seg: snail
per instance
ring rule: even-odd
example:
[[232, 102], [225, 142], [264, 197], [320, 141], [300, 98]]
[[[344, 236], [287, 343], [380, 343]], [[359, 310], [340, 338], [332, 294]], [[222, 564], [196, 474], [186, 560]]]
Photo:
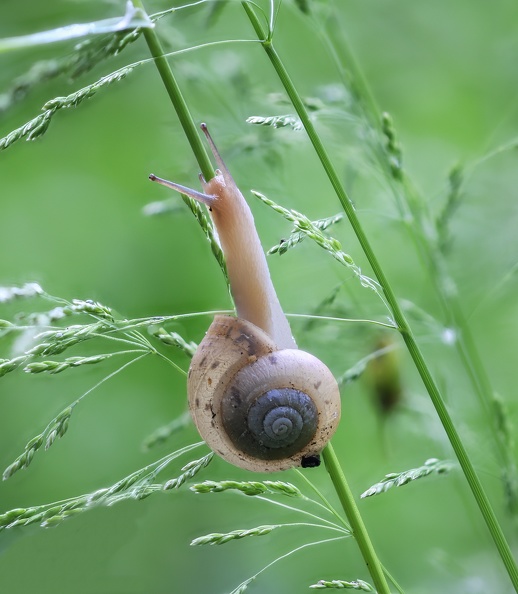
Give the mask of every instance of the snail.
[[203, 193], [151, 175], [150, 179], [193, 198], [208, 206], [225, 256], [230, 286], [238, 317], [216, 315], [192, 359], [188, 374], [187, 389], [190, 412], [198, 431], [209, 447], [227, 461], [239, 467], [258, 472], [274, 472], [297, 466], [308, 467], [320, 465], [319, 454], [336, 430], [340, 416], [340, 396], [337, 383], [330, 370], [314, 356], [298, 349], [274, 289], [251, 211], [214, 144], [206, 125], [201, 126], [218, 166], [214, 177], [207, 182], [200, 173]]

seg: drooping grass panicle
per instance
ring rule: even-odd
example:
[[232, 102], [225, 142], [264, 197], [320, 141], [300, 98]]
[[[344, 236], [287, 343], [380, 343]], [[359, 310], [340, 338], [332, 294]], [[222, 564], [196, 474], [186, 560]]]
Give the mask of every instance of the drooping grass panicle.
[[378, 282], [363, 274], [359, 266], [357, 266], [351, 256], [343, 251], [341, 244], [337, 239], [326, 236], [321, 229], [316, 226], [308, 217], [294, 210], [289, 210], [277, 204], [259, 192], [252, 190], [252, 193], [265, 204], [280, 214], [287, 220], [294, 223], [295, 230], [302, 233], [311, 239], [326, 251], [334, 258], [343, 265], [352, 270], [363, 286], [374, 291], [382, 301], [387, 309], [390, 311]]
[[274, 530], [281, 528], [294, 527], [307, 527], [322, 528], [339, 532], [344, 533], [343, 529], [332, 526], [320, 524], [313, 524], [305, 522], [294, 522], [292, 523], [285, 523], [279, 524], [263, 525], [248, 529], [239, 529], [224, 533], [211, 533], [194, 539], [191, 543], [192, 546], [203, 545], [219, 545], [224, 544], [233, 540], [237, 540], [251, 536], [262, 536], [270, 534]]
[[435, 458], [430, 458], [422, 466], [402, 472], [388, 474], [380, 481], [361, 494], [361, 499], [382, 493], [392, 488], [405, 485], [412, 481], [425, 477], [433, 473], [444, 474], [452, 470], [456, 465], [450, 461], [442, 461]]
[[341, 580], [333, 580], [329, 581], [325, 580], [320, 580], [318, 583], [308, 586], [312, 589], [346, 589], [357, 590], [374, 593], [375, 591], [374, 587], [370, 584], [362, 580], [347, 581]]
[[62, 437], [67, 431], [70, 417], [76, 405], [80, 403], [85, 397], [107, 381], [141, 359], [149, 353], [143, 352], [134, 357], [111, 373], [106, 376], [85, 392], [50, 421], [42, 433], [31, 439], [26, 445], [23, 452], [7, 467], [3, 474], [3, 481], [9, 478], [19, 470], [26, 468], [30, 465], [35, 453], [39, 450], [45, 441], [45, 449], [48, 449], [54, 442], [57, 437]]
[[119, 54], [126, 47], [138, 39], [142, 33], [142, 28], [138, 28], [129, 32], [125, 31], [119, 32], [109, 35], [97, 35], [79, 43], [75, 46], [72, 54], [63, 58], [39, 61], [34, 63], [29, 70], [15, 79], [9, 89], [0, 95], [0, 113], [8, 109], [23, 99], [31, 90], [47, 80], [56, 78], [60, 76], [66, 76], [73, 80], [90, 71], [102, 61]]
[[14, 130], [4, 137], [0, 139], [0, 150], [4, 150], [17, 141], [25, 137], [29, 140], [33, 140], [41, 136], [46, 132], [55, 113], [61, 109], [72, 107], [76, 107], [86, 99], [91, 97], [97, 93], [100, 89], [107, 85], [123, 80], [127, 75], [131, 73], [134, 67], [124, 67], [73, 93], [67, 96], [61, 97], [57, 97], [49, 101], [42, 107], [43, 113], [37, 116], [22, 126]]
[[57, 374], [71, 368], [75, 368], [84, 365], [90, 365], [100, 363], [110, 358], [116, 354], [127, 354], [129, 351], [123, 351], [119, 353], [108, 353], [91, 356], [81, 356], [69, 357], [61, 361], [53, 361], [49, 360], [39, 361], [27, 364], [24, 368], [25, 373], [37, 374], [42, 373]]
[[191, 546], [196, 546], [209, 544], [210, 545], [221, 545], [233, 540], [237, 540], [251, 536], [263, 536], [269, 534], [274, 530], [282, 526], [280, 525], [264, 525], [249, 529], [239, 529], [226, 533], [212, 533], [196, 538], [191, 542]]
[[231, 480], [221, 481], [215, 481], [209, 480], [202, 483], [195, 484], [190, 488], [193, 492], [202, 494], [223, 492], [229, 490], [235, 490], [249, 496], [269, 494], [284, 495], [291, 497], [304, 497], [299, 489], [290, 483], [279, 481], [235, 481]]
[[[121, 501], [132, 499], [140, 500], [152, 494], [164, 491], [165, 483], [153, 483], [157, 475], [178, 458], [203, 445], [203, 441], [183, 447], [158, 460], [118, 481], [110, 487], [99, 489], [91, 493], [47, 504], [25, 508], [18, 508], [0, 514], [0, 532], [5, 529], [26, 526], [37, 522], [43, 527], [55, 526], [73, 515], [79, 514], [97, 506], [111, 506]], [[212, 455], [211, 453], [200, 460], [192, 462], [189, 471], [192, 477], [208, 464]]]
[[[140, 332], [136, 332], [131, 320], [117, 320], [111, 308], [101, 303], [92, 300], [74, 299], [70, 301], [52, 296], [44, 292], [39, 285], [29, 284], [21, 288], [13, 287], [1, 291], [5, 301], [22, 296], [28, 297], [38, 295], [59, 304], [51, 310], [46, 312], [18, 313], [12, 322], [5, 319], [1, 325], [0, 336], [10, 332], [29, 332], [31, 344], [22, 355], [0, 360], [0, 377], [24, 364], [24, 370], [29, 373], [38, 373], [47, 372], [55, 374], [70, 368], [99, 363], [116, 355], [130, 354], [146, 351], [156, 354], [156, 350]], [[73, 356], [61, 361], [45, 359], [57, 355], [85, 341], [99, 338], [116, 342], [133, 347], [119, 352], [102, 353], [92, 356]], [[78, 315], [86, 316], [94, 321], [84, 324], [70, 324], [64, 328], [56, 324]], [[148, 318], [148, 323], [143, 325], [151, 326], [157, 322], [156, 318]]]

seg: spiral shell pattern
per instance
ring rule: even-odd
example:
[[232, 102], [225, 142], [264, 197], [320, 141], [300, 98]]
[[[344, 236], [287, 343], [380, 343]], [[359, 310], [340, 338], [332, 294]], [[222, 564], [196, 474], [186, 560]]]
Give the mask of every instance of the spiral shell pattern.
[[241, 411], [236, 405], [237, 391], [231, 391], [222, 404], [222, 413], [223, 425], [231, 441], [244, 452], [261, 459], [270, 460], [280, 459], [293, 454], [306, 446], [315, 434], [318, 423], [318, 411], [316, 405], [307, 394], [292, 388], [270, 389], [259, 396], [248, 406], [244, 405]]

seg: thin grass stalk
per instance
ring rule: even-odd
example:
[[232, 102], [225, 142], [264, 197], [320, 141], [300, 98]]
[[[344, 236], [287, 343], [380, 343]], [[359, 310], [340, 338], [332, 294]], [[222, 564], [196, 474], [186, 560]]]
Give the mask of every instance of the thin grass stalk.
[[[506, 447], [500, 436], [493, 412], [494, 390], [465, 316], [456, 291], [451, 289], [456, 285], [447, 271], [442, 253], [432, 243], [422, 240], [414, 225], [406, 225], [407, 229], [427, 270], [438, 296], [446, 323], [459, 331], [455, 345], [470, 380], [486, 413], [491, 420], [494, 438], [501, 461], [506, 464]], [[382, 114], [344, 36], [343, 31], [339, 29], [337, 20], [330, 18], [326, 27], [329, 46], [334, 45], [340, 49], [335, 54], [343, 75], [349, 82], [366, 118], [376, 130], [382, 130]], [[401, 213], [404, 217], [407, 208], [413, 219], [419, 221], [419, 228], [424, 229], [427, 225], [421, 214], [427, 208], [421, 195], [413, 188], [407, 175], [403, 172], [400, 181], [404, 191], [393, 190]]]
[[331, 443], [328, 443], [323, 452], [323, 457], [325, 465], [336, 491], [341, 504], [347, 517], [353, 532], [356, 541], [372, 578], [378, 594], [390, 594], [390, 590], [383, 571], [382, 566], [377, 556], [352, 494]]
[[473, 465], [444, 403], [443, 398], [430, 372], [401, 308], [364, 231], [352, 205], [322, 142], [308, 115], [306, 108], [272, 42], [249, 2], [243, 1], [242, 5], [258, 37], [262, 42], [262, 46], [279, 77], [302, 122], [325, 171], [340, 201], [353, 229], [390, 306], [396, 323], [417, 369], [428, 392], [476, 501], [515, 589], [518, 593], [518, 568], [490, 502], [474, 469]]

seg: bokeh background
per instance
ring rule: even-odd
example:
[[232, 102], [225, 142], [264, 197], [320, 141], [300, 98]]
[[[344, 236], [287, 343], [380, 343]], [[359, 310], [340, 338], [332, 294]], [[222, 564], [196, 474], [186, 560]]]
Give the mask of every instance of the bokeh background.
[[[315, 113], [316, 122], [398, 296], [413, 305], [413, 327], [512, 545], [516, 548], [517, 523], [506, 510], [489, 424], [452, 346], [447, 344], [436, 295], [397, 209], [390, 182], [373, 162], [368, 135], [325, 41], [331, 13], [334, 34], [350, 46], [379, 107], [393, 116], [403, 150], [405, 167], [432, 213], [439, 213], [448, 193], [448, 173], [457, 163], [465, 167], [461, 202], [452, 219], [448, 266], [494, 388], [507, 402], [511, 424], [518, 416], [515, 397], [517, 332], [516, 265], [518, 216], [516, 150], [496, 150], [518, 136], [516, 100], [517, 4], [508, 0], [492, 2], [309, 0], [310, 16], [286, 0], [279, 10], [275, 43], [302, 96], [323, 101], [327, 107]], [[100, 300], [127, 318], [229, 308], [226, 287], [203, 235], [186, 209], [161, 217], [143, 216], [144, 204], [170, 197], [166, 190], [147, 182], [149, 172], [195, 187], [198, 169], [155, 68], [148, 63], [76, 108], [58, 113], [45, 136], [32, 143], [20, 142], [0, 154], [0, 286], [36, 281], [54, 296]], [[49, 530], [33, 526], [0, 533], [0, 591], [93, 594], [195, 592], [227, 592], [276, 557], [304, 541], [326, 537], [297, 529], [211, 548], [189, 548], [190, 539], [203, 534], [297, 519], [248, 498], [227, 494], [201, 497], [185, 490], [91, 511]], [[248, 116], [292, 113], [290, 107], [274, 98], [282, 89], [259, 44], [239, 43], [202, 48], [170, 60], [196, 121], [207, 121], [240, 187], [247, 196], [252, 188], [315, 219], [340, 212], [340, 206], [304, 133], [253, 127], [244, 122]], [[37, 454], [31, 466], [0, 485], [0, 511], [62, 499], [101, 488], [198, 437], [192, 427], [148, 453], [141, 445], [150, 433], [185, 410], [185, 378], [151, 356], [94, 391], [73, 414], [68, 434], [47, 452]], [[512, 588], [459, 470], [361, 501], [360, 508], [382, 560], [408, 593], [510, 593]], [[419, 466], [429, 457], [454, 457], [408, 355], [401, 347], [397, 352], [403, 395], [391, 415], [379, 415], [368, 375], [343, 389], [343, 420], [334, 443], [356, 496], [387, 473]], [[121, 364], [110, 361], [101, 368], [79, 368], [54, 377], [30, 376], [18, 371], [0, 379], [0, 465], [5, 468], [60, 410]], [[272, 275], [286, 312], [313, 313], [338, 285], [341, 289], [329, 312], [349, 317], [384, 319], [385, 311], [350, 273], [308, 240], [284, 256], [270, 258]], [[319, 579], [369, 579], [353, 541], [304, 551], [271, 568], [250, 587], [250, 592], [300, 592]], [[232, 2], [210, 20], [210, 5], [197, 6], [161, 20], [158, 29], [168, 52], [224, 39], [254, 39], [240, 2]], [[3, 0], [0, 38], [121, 15], [124, 2], [79, 2], [25, 3]], [[339, 376], [375, 349], [381, 334], [370, 326], [295, 321], [292, 328], [301, 346], [322, 357]], [[65, 77], [45, 81], [7, 107], [4, 94], [0, 110], [0, 136], [33, 118], [47, 99], [68, 94], [127, 63], [149, 57], [143, 38], [116, 57], [72, 82]], [[0, 54], [0, 93], [8, 93], [14, 81], [38, 60], [65, 56], [73, 51], [72, 41]], [[289, 234], [289, 225], [262, 204], [250, 202], [265, 249]], [[370, 274], [347, 221], [331, 229], [349, 254]], [[257, 478], [217, 460], [199, 479]], [[169, 328], [199, 341], [211, 318], [201, 317]], [[46, 307], [29, 301], [0, 307], [0, 319]], [[335, 501], [323, 467], [307, 474]], [[151, 14], [175, 4], [149, 0], [145, 6]], [[81, 345], [73, 354], [97, 353], [104, 345]], [[9, 357], [16, 344], [0, 341], [0, 357]], [[167, 351], [185, 369], [187, 357]], [[289, 471], [278, 478], [298, 483], [297, 476]]]

